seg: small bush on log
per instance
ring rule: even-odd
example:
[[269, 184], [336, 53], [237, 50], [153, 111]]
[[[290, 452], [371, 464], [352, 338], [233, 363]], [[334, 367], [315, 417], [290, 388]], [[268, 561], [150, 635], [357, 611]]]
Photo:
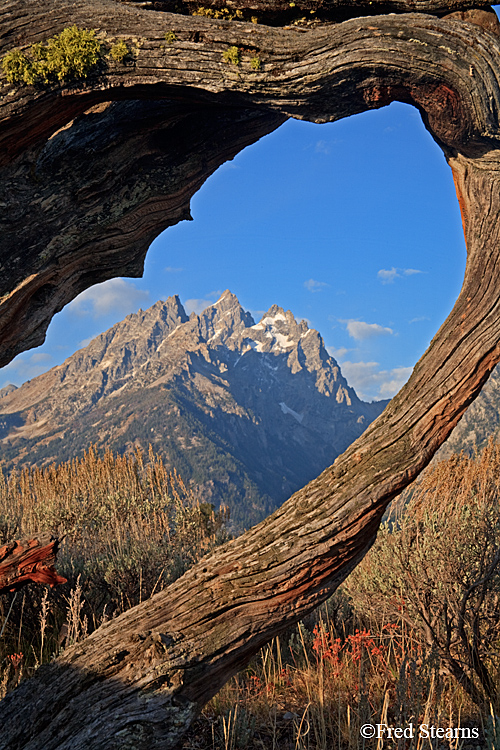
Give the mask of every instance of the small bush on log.
[[102, 57], [102, 44], [95, 36], [95, 31], [87, 29], [80, 29], [76, 25], [65, 29], [59, 34], [47, 40], [45, 44], [41, 43], [32, 44], [26, 54], [17, 48], [6, 54], [2, 61], [3, 72], [9, 83], [20, 85], [38, 85], [56, 82], [60, 83], [87, 78], [97, 67]]
[[227, 20], [231, 21], [236, 19], [239, 20], [244, 20], [244, 13], [239, 9], [234, 10], [226, 7], [218, 8], [217, 9], [200, 6], [192, 12], [192, 15], [197, 16], [202, 16], [211, 18]]
[[233, 64], [237, 66], [240, 64], [240, 52], [237, 46], [232, 46], [223, 51], [223, 57], [224, 61]]
[[111, 46], [110, 53], [111, 57], [117, 62], [123, 64], [131, 56], [131, 52], [129, 48], [126, 43], [122, 39]]

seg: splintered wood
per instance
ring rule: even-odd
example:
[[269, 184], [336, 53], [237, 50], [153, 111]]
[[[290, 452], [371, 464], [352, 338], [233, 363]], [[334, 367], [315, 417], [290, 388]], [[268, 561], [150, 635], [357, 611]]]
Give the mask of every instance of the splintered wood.
[[42, 584], [48, 584], [52, 587], [67, 582], [67, 579], [59, 575], [54, 567], [58, 545], [58, 540], [47, 533], [37, 538], [7, 543], [0, 548], [0, 595], [17, 590], [30, 582], [34, 582]]

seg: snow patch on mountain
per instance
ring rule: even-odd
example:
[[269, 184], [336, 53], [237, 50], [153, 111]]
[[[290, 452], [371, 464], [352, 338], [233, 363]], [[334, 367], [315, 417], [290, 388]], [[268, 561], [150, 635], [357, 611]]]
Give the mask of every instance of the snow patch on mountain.
[[279, 405], [283, 413], [288, 414], [292, 416], [301, 424], [303, 420], [304, 416], [303, 414], [300, 414], [295, 411], [287, 406], [284, 402], [280, 402]]
[[276, 332], [270, 335], [276, 342], [278, 346], [276, 347], [273, 343], [273, 349], [279, 348], [283, 351], [291, 348], [295, 346], [296, 342], [295, 342], [287, 336]]
[[244, 354], [250, 350], [251, 349], [260, 353], [264, 352], [263, 351], [263, 347], [261, 343], [254, 340], [252, 339], [246, 338], [245, 337], [244, 342], [248, 346], [244, 349], [243, 354]]

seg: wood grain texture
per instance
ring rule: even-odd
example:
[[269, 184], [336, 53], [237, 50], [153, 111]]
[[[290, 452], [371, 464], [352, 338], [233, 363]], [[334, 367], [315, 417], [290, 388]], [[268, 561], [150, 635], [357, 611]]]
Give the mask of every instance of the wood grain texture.
[[404, 13], [415, 12], [448, 17], [450, 13], [460, 13], [463, 20], [473, 18], [480, 19], [480, 25], [498, 26], [498, 18], [487, 2], [483, 0], [419, 0], [316, 0], [263, 0], [204, 0], [203, 5], [197, 0], [132, 0], [132, 4], [139, 8], [155, 11], [181, 13], [185, 15], [193, 15], [203, 14], [209, 17], [232, 18], [256, 22], [270, 26], [300, 25], [304, 27], [328, 23], [337, 23], [353, 18], [391, 13]]
[[[12, 0], [0, 6], [0, 57], [9, 49], [47, 39], [72, 23], [98, 30], [104, 40], [127, 39], [137, 54], [133, 65], [110, 64], [104, 73], [78, 86], [16, 87], [0, 78], [0, 208], [0, 364], [5, 364], [22, 350], [42, 343], [50, 317], [86, 287], [116, 275], [140, 275], [147, 246], [159, 232], [188, 215], [190, 197], [217, 166], [249, 143], [277, 127], [290, 115], [324, 123], [398, 100], [415, 104], [440, 145], [472, 155], [485, 148], [496, 134], [499, 95], [494, 70], [498, 52], [498, 37], [474, 23], [411, 14], [357, 19], [306, 31], [146, 11], [109, 0], [53, 0], [51, 13], [27, 0]], [[213, 138], [211, 147], [203, 144], [203, 128], [192, 134], [193, 143], [177, 138], [172, 146], [158, 136], [160, 113], [156, 118], [151, 135], [147, 138], [148, 100], [181, 105], [193, 116], [225, 118], [225, 137]], [[119, 105], [129, 106], [135, 100], [133, 117], [142, 133], [137, 137], [119, 121]], [[59, 128], [66, 128], [57, 139], [62, 163], [71, 158], [71, 170], [54, 175], [55, 148], [51, 140]], [[242, 54], [239, 67], [225, 62], [222, 54], [230, 46], [237, 46]], [[83, 117], [83, 113], [113, 100], [116, 106], [101, 117]], [[128, 174], [118, 167], [118, 154], [127, 154]], [[174, 31], [178, 40], [167, 45], [164, 34]], [[121, 187], [105, 179], [118, 171]], [[251, 69], [253, 58], [261, 60], [261, 71]], [[226, 144], [217, 157], [217, 143]], [[89, 169], [89, 150], [95, 157]], [[156, 177], [148, 186], [147, 173]], [[100, 127], [106, 143], [99, 143]]]
[[66, 583], [67, 579], [59, 575], [54, 568], [58, 546], [58, 540], [46, 532], [38, 537], [25, 540], [17, 540], [0, 546], [0, 595], [15, 591], [21, 588], [29, 582], [41, 583], [53, 586]]
[[[40, 200], [39, 223], [51, 241], [41, 250], [27, 228], [18, 262], [3, 278], [7, 286], [4, 308], [24, 314], [22, 331], [4, 327], [3, 341], [9, 340], [9, 357], [24, 334], [32, 342], [29, 313], [42, 274], [53, 274], [44, 303], [48, 311], [55, 296], [59, 305], [93, 281], [83, 258], [87, 252], [103, 276], [122, 273], [121, 256], [128, 269], [139, 263], [146, 245], [166, 222], [149, 209], [155, 200], [173, 224], [207, 174], [237, 150], [292, 116], [323, 123], [400, 100], [415, 105], [452, 167], [469, 251], [463, 288], [452, 311], [404, 387], [367, 431], [323, 474], [293, 496], [268, 519], [202, 561], [163, 592], [105, 625], [13, 692], [0, 704], [0, 749], [48, 750], [173, 748], [198, 710], [266, 641], [325, 600], [371, 547], [386, 504], [420, 473], [479, 391], [500, 357], [499, 116], [499, 38], [491, 29], [462, 17], [442, 19], [416, 13], [358, 18], [304, 31], [158, 13], [108, 0], [54, 0], [51, 14], [32, 3], [10, 0], [0, 8], [0, 37], [3, 49], [40, 40], [68, 26], [68, 17], [114, 38], [123, 35], [140, 41], [134, 66], [112, 69], [82, 86], [40, 91], [2, 86], [0, 107], [3, 168], [30, 207]], [[104, 171], [126, 154], [137, 173], [147, 145], [162, 143], [142, 168], [152, 170], [155, 196], [136, 190], [125, 208], [112, 178], [109, 186], [92, 171], [86, 149], [91, 143]], [[64, 193], [64, 176], [51, 188], [58, 153], [75, 165], [72, 188], [83, 202], [78, 220], [85, 228], [84, 239], [70, 227], [78, 214], [77, 197], [51, 214], [50, 196]], [[78, 118], [51, 142], [46, 139], [71, 119], [106, 100], [115, 104]], [[175, 126], [188, 133], [185, 139], [153, 138], [152, 134]], [[224, 63], [222, 51], [234, 45], [241, 51], [241, 66]], [[177, 41], [165, 48], [164, 35], [174, 30]], [[116, 228], [129, 218], [134, 228], [120, 234]], [[30, 725], [16, 721], [20, 708], [30, 716]], [[21, 230], [19, 216], [13, 223], [11, 244]], [[51, 716], [40, 697], [50, 689]], [[251, 69], [252, 55], [262, 60], [261, 71]], [[133, 175], [123, 175], [123, 187], [135, 186]], [[135, 127], [124, 128], [128, 106]], [[209, 147], [200, 134], [205, 129], [212, 133]], [[42, 312], [37, 315], [38, 333], [43, 327]], [[110, 231], [114, 247], [102, 241]], [[133, 254], [142, 232], [146, 240]], [[9, 264], [8, 252], [2, 251], [2, 263]], [[217, 117], [224, 126], [216, 136]], [[6, 192], [1, 201], [14, 206]]]
[[[487, 7], [491, 5], [484, 0], [439, 0], [310, 0], [311, 7], [336, 9], [345, 7], [352, 8], [358, 17], [364, 15], [368, 6], [373, 6], [371, 15], [397, 11], [403, 13], [413, 12], [433, 14], [442, 13], [471, 8]], [[160, 10], [167, 4], [165, 0], [120, 0], [121, 2], [144, 9]], [[285, 3], [275, 2], [265, 4], [265, 0], [249, 0], [254, 8], [268, 7], [273, 10], [285, 7]], [[225, 2], [221, 1], [218, 7], [237, 8], [247, 7], [246, 3], [239, 0], [229, 0]], [[215, 0], [205, 0], [203, 7], [216, 7]], [[304, 6], [299, 0], [296, 4], [299, 8]]]

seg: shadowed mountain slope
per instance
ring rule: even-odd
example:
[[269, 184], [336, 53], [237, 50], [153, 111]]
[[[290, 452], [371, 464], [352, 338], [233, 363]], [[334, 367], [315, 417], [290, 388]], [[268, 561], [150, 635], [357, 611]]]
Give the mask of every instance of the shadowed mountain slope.
[[476, 400], [469, 407], [462, 418], [437, 454], [437, 459], [442, 459], [453, 453], [458, 453], [463, 450], [467, 453], [472, 454], [476, 448], [484, 447], [491, 435], [497, 442], [500, 437], [500, 369], [498, 365], [493, 371]]
[[257, 324], [228, 290], [212, 307], [188, 317], [177, 296], [128, 316], [57, 367], [16, 389], [9, 387], [0, 391], [0, 432], [2, 463], [7, 470], [25, 463], [43, 465], [80, 455], [91, 443], [119, 452], [152, 446], [186, 480], [197, 486], [203, 500], [230, 505], [232, 520], [238, 528], [255, 523], [334, 461], [382, 410], [386, 402], [369, 404], [362, 402], [344, 378], [336, 361], [327, 353], [320, 335], [303, 321], [297, 322], [291, 312], [273, 305]]

